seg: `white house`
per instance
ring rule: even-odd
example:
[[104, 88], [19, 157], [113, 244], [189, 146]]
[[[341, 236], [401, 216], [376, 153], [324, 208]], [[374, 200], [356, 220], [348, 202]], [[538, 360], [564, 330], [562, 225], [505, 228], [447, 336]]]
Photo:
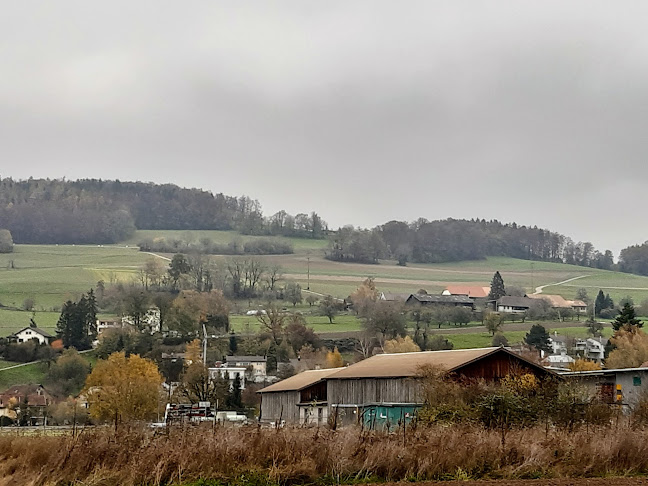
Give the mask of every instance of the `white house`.
[[105, 331], [109, 329], [120, 329], [123, 327], [122, 320], [118, 318], [106, 318], [102, 319], [96, 319], [96, 323], [98, 335]]
[[208, 370], [210, 379], [215, 379], [220, 373], [220, 377], [226, 379], [230, 382], [230, 388], [232, 387], [235, 380], [238, 377], [240, 381], [240, 387], [242, 390], [245, 389], [245, 373], [247, 369], [242, 367], [238, 367], [220, 366], [222, 367], [210, 368]]
[[[144, 315], [141, 319], [141, 326], [148, 328], [150, 330], [151, 334], [160, 332], [161, 328], [161, 318], [160, 309], [155, 306], [151, 306]], [[122, 318], [122, 323], [131, 326], [135, 326], [135, 322], [132, 316], [127, 315]]]
[[8, 337], [11, 339], [19, 343], [28, 342], [35, 339], [38, 340], [39, 344], [49, 344], [51, 340], [52, 340], [56, 337], [43, 330], [36, 327], [26, 327]]
[[267, 358], [263, 356], [225, 356], [226, 366], [237, 367], [242, 367], [249, 370], [250, 380], [257, 382], [262, 382], [266, 379], [267, 373]]

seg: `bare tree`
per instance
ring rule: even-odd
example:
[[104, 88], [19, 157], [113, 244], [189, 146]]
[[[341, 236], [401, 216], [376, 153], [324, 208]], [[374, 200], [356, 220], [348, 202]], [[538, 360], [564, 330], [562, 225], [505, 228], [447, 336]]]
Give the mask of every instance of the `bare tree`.
[[257, 314], [257, 318], [260, 324], [262, 329], [270, 333], [275, 344], [278, 345], [281, 343], [284, 332], [284, 324], [288, 314], [283, 313], [278, 307], [273, 304], [269, 304], [265, 310], [265, 314], [261, 313]]
[[283, 279], [283, 271], [281, 265], [272, 265], [267, 271], [267, 278], [269, 289], [273, 291], [275, 290], [275, 286], [279, 280]]

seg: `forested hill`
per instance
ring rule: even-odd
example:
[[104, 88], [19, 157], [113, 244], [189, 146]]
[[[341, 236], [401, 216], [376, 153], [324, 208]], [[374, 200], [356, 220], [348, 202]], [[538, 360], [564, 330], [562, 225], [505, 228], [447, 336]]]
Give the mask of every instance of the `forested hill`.
[[[326, 223], [315, 212], [291, 215], [282, 210], [265, 218], [258, 202], [246, 196], [236, 197], [213, 193], [199, 189], [188, 189], [169, 184], [92, 180], [73, 181], [40, 179], [17, 181], [0, 178], [0, 227], [10, 230], [14, 243], [102, 244], [117, 243], [130, 237], [136, 229], [197, 230], [237, 230], [243, 234], [293, 236], [309, 238], [325, 238], [329, 233]], [[506, 256], [531, 260], [560, 262], [606, 269], [612, 268], [614, 264], [611, 251], [598, 252], [590, 242], [574, 242], [568, 237], [545, 229], [477, 219], [428, 221], [420, 219], [412, 223], [392, 221], [373, 229], [363, 230], [345, 227], [329, 234], [330, 244], [327, 257], [333, 260], [375, 263], [384, 258], [393, 258], [404, 264], [408, 261], [423, 263], [481, 259], [487, 256]]]
[[609, 250], [601, 253], [589, 242], [573, 242], [570, 238], [555, 232], [535, 227], [520, 226], [514, 223], [505, 224], [495, 220], [487, 221], [482, 219], [464, 220], [449, 219], [436, 221], [420, 219], [413, 223], [391, 221], [372, 230], [358, 230], [351, 227], [342, 228], [332, 235], [327, 257], [332, 260], [374, 263], [383, 258], [394, 258], [404, 265], [408, 261], [420, 263], [435, 263], [482, 259], [488, 256], [505, 256], [523, 259], [565, 263], [611, 270], [614, 264], [613, 255]]
[[67, 181], [63, 180], [33, 179], [18, 182], [6, 177], [0, 180], [0, 228], [9, 229], [16, 243], [104, 244], [119, 242], [131, 236], [136, 229], [203, 230], [223, 230], [236, 229], [245, 234], [279, 234], [288, 236], [323, 237], [326, 224], [315, 213], [292, 216], [282, 211], [270, 221], [264, 220], [259, 202], [246, 197], [233, 197], [197, 189], [186, 189], [170, 184], [159, 185], [151, 183], [92, 180]]

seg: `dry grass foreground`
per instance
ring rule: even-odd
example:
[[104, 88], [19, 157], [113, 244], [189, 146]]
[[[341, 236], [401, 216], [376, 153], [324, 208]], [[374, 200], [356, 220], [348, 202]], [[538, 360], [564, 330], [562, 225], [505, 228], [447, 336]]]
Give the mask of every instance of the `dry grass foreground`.
[[[648, 430], [632, 430], [627, 427], [583, 430], [570, 433], [540, 428], [512, 431], [503, 449], [498, 433], [471, 426], [434, 427], [391, 434], [363, 433], [354, 427], [335, 431], [325, 429], [292, 429], [272, 430], [255, 428], [185, 428], [155, 434], [143, 428], [124, 429], [116, 433], [109, 429], [88, 429], [76, 436], [30, 436], [7, 434], [0, 436], [0, 485], [59, 485], [128, 486], [176, 484], [206, 485], [283, 485], [308, 483], [327, 484], [414, 480], [449, 480], [546, 478], [541, 484], [554, 484], [551, 478], [570, 478], [631, 476], [648, 474]], [[585, 481], [559, 482], [555, 484], [589, 484]]]

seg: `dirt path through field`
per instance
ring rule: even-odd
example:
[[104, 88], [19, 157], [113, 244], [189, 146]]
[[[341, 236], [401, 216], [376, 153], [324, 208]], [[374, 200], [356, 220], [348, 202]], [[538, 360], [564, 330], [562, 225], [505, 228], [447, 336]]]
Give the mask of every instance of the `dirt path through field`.
[[[421, 280], [417, 280], [394, 278], [377, 277], [373, 279], [375, 283], [424, 285], [432, 285], [443, 286], [447, 285], [447, 281]], [[348, 275], [316, 275], [310, 274], [310, 281], [331, 281], [361, 283], [364, 277]], [[289, 279], [302, 280], [306, 278], [306, 275], [302, 274], [285, 274], [284, 277]]]
[[575, 277], [560, 282], [548, 284], [536, 287], [535, 292], [532, 294], [535, 295], [542, 294], [544, 288], [546, 287], [563, 285], [573, 281], [587, 277], [589, 276], [587, 275], [583, 275]]

